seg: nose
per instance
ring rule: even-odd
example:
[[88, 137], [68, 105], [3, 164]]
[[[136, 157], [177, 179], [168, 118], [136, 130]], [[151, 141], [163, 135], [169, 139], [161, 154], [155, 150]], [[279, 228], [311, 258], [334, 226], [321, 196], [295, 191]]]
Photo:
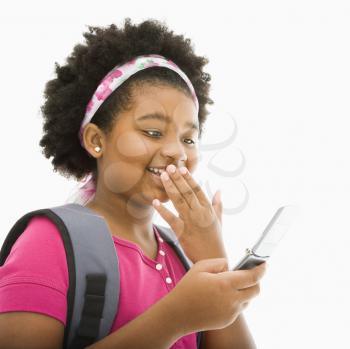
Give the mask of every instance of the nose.
[[170, 157], [173, 159], [173, 163], [178, 164], [179, 167], [182, 161], [183, 162], [187, 161], [187, 154], [181, 142], [177, 141], [170, 141], [172, 142], [167, 142], [162, 148], [161, 153], [163, 157]]

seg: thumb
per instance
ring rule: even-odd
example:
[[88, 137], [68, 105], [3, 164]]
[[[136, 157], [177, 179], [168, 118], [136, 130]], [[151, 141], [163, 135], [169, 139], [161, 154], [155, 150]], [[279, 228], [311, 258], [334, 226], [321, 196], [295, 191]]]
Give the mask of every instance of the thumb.
[[204, 259], [199, 261], [194, 264], [194, 266], [196, 270], [205, 272], [214, 273], [218, 273], [223, 272], [228, 270], [228, 263], [227, 258], [211, 258], [209, 259]]

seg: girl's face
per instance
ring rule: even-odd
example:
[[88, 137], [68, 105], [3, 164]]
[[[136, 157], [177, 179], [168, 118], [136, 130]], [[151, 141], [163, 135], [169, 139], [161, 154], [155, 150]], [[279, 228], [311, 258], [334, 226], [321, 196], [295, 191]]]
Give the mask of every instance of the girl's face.
[[151, 205], [154, 198], [158, 198], [162, 202], [169, 200], [160, 177], [156, 177], [146, 169], [150, 167], [166, 168], [168, 164], [173, 164], [178, 168], [184, 165], [192, 173], [198, 162], [198, 147], [199, 127], [197, 114], [193, 100], [182, 92], [172, 87], [157, 87], [147, 84], [140, 88], [134, 89], [133, 103], [129, 109], [119, 114], [111, 133], [101, 139], [102, 150], [101, 155], [98, 159], [98, 186], [102, 186], [104, 194], [116, 194], [140, 203]]

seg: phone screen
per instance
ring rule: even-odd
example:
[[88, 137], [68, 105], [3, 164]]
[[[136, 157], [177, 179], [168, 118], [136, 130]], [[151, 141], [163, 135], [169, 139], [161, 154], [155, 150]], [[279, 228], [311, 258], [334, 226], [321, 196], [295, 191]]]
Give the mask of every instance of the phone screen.
[[292, 223], [300, 211], [298, 206], [287, 205], [289, 206], [283, 206], [278, 209], [272, 218], [256, 243], [252, 249], [247, 249], [247, 253], [236, 265], [233, 269], [234, 270], [250, 269], [266, 261], [271, 255], [273, 251], [289, 229]]
[[288, 205], [290, 206], [283, 206], [278, 209], [270, 221], [257, 242], [252, 249], [253, 253], [259, 256], [270, 256], [273, 251], [289, 229], [297, 214], [299, 210], [297, 206]]

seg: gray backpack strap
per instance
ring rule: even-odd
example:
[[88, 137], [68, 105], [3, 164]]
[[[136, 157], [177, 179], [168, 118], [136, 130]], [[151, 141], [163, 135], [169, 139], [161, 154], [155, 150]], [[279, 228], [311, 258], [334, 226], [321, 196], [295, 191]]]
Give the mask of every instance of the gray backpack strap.
[[[155, 225], [161, 236], [164, 240], [165, 241], [169, 243], [173, 248], [182, 262], [187, 272], [191, 268], [193, 264], [193, 263], [186, 255], [183, 250], [183, 249], [180, 244], [175, 233], [169, 228], [164, 226], [156, 225]], [[201, 345], [202, 336], [202, 332], [197, 332], [197, 348], [199, 349]]]
[[72, 257], [74, 269], [69, 270], [70, 282], [68, 293], [68, 304], [67, 323], [64, 342], [64, 348], [75, 349], [83, 348], [107, 336], [110, 332], [118, 308], [120, 285], [119, 263], [113, 240], [107, 225], [102, 217], [92, 213], [88, 208], [78, 204], [67, 204], [49, 209], [61, 219], [69, 234], [71, 249], [71, 257], [67, 255], [67, 259]]
[[66, 254], [68, 268], [69, 284], [67, 299], [67, 322], [65, 327], [63, 349], [81, 349], [105, 337], [110, 333], [118, 307], [120, 286], [119, 263], [113, 240], [108, 228], [103, 218], [87, 208], [78, 204], [68, 204], [48, 209], [41, 209], [29, 212], [17, 220], [6, 237], [0, 251], [0, 266], [4, 264], [10, 252], [13, 245], [26, 228], [31, 218], [37, 216], [46, 216], [55, 224], [61, 234]]

